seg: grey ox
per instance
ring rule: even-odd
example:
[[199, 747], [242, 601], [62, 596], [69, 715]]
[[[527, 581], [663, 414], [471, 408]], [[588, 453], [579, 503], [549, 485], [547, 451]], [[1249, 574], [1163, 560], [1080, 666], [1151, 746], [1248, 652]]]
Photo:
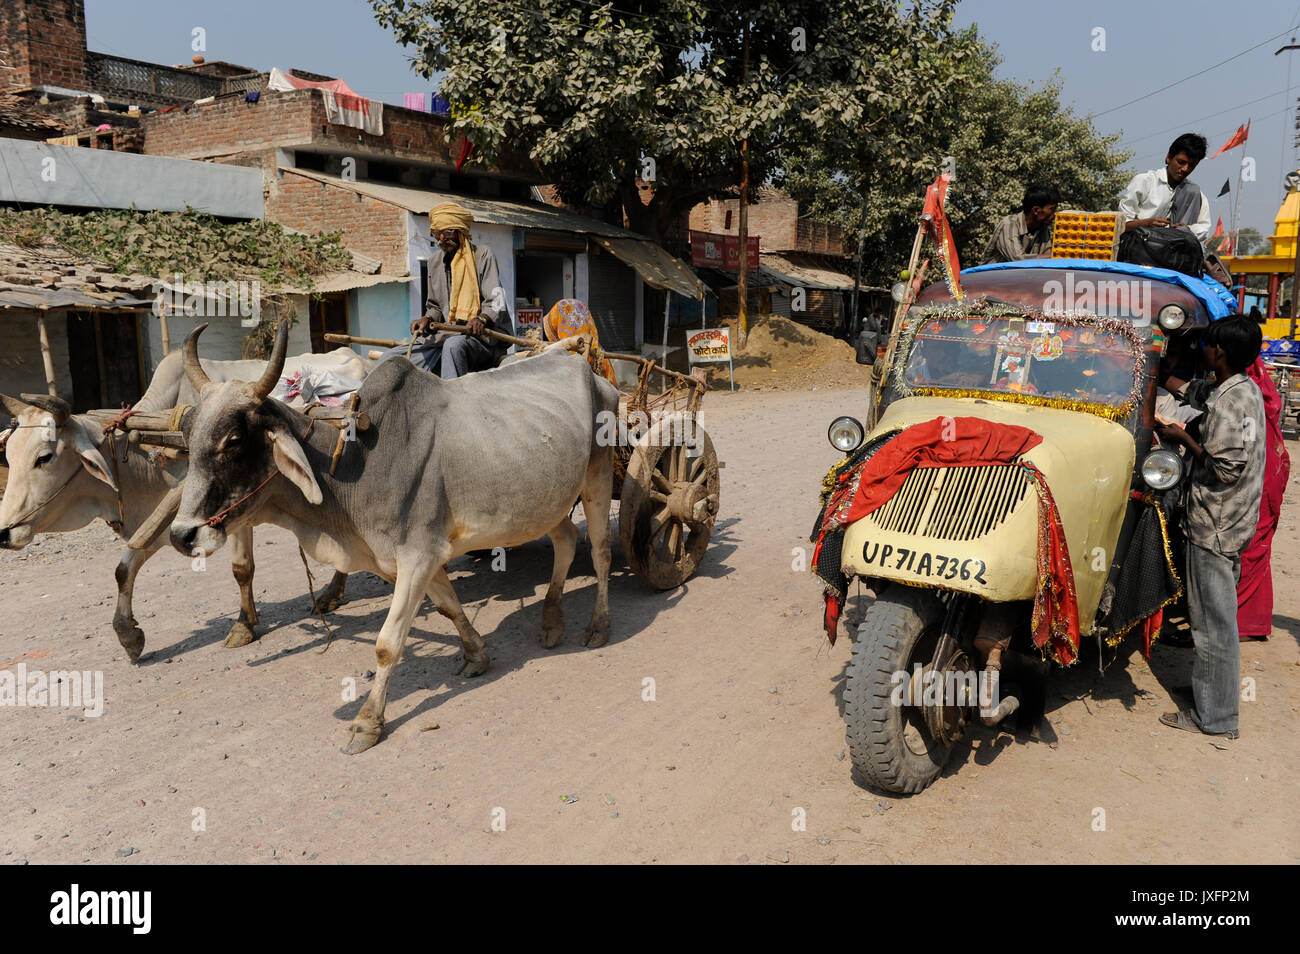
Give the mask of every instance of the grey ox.
[[[88, 416], [72, 414], [69, 405], [60, 398], [44, 395], [24, 395], [23, 400], [0, 394], [0, 401], [19, 426], [11, 431], [0, 428], [0, 446], [4, 446], [10, 471], [0, 509], [0, 549], [21, 550], [39, 533], [75, 531], [100, 518], [125, 540], [130, 539], [186, 473], [186, 462], [161, 458], [154, 464], [143, 450], [118, 435], [116, 441], [117, 461], [110, 460], [110, 444], [100, 424]], [[145, 637], [133, 614], [133, 585], [143, 565], [168, 542], [161, 533], [143, 549], [127, 549], [115, 570], [118, 596], [112, 627], [132, 663], [143, 653]], [[244, 646], [255, 639], [258, 617], [252, 591], [254, 573], [251, 524], [232, 536], [232, 570], [240, 591], [240, 612], [225, 641], [228, 647]], [[139, 411], [159, 411], [195, 402], [197, 397], [185, 372], [181, 353], [173, 352], [161, 361], [145, 394], [134, 408]], [[355, 379], [364, 378], [370, 364], [350, 350], [340, 349], [328, 354], [308, 354], [288, 359], [287, 371], [309, 366], [330, 368]], [[204, 361], [205, 373], [217, 381], [264, 373], [266, 361]], [[347, 575], [337, 572], [317, 602], [328, 611], [341, 603]]]
[[394, 596], [376, 645], [377, 670], [374, 686], [351, 726], [344, 751], [353, 755], [374, 746], [381, 737], [388, 686], [413, 620], [425, 595], [457, 627], [463, 651], [459, 672], [476, 677], [489, 667], [484, 641], [465, 616], [445, 569], [449, 559], [474, 549], [517, 546], [547, 534], [554, 544], [554, 568], [542, 611], [542, 643], [552, 648], [563, 635], [561, 595], [579, 535], [569, 516], [579, 498], [586, 514], [598, 582], [595, 606], [583, 643], [591, 647], [603, 646], [609, 635], [608, 578], [611, 558], [609, 519], [612, 485], [612, 448], [597, 441], [597, 414], [617, 412], [618, 392], [579, 357], [553, 350], [508, 366], [445, 381], [417, 369], [403, 357], [390, 358], [372, 371], [361, 389], [360, 406], [372, 423], [344, 453], [335, 477], [328, 474], [333, 440], [300, 413], [268, 397], [286, 348], [286, 334], [282, 325], [267, 374], [257, 384], [209, 381], [196, 354], [200, 325], [185, 343], [186, 370], [200, 397], [186, 427], [191, 466], [170, 540], [181, 553], [212, 553], [239, 528], [266, 521], [290, 529], [313, 557], [347, 571], [368, 570], [394, 583]]

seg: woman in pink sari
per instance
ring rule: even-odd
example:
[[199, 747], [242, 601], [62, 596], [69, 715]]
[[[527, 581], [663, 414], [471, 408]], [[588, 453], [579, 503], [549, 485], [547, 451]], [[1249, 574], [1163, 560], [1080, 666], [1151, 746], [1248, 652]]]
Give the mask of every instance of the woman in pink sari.
[[1280, 423], [1281, 399], [1260, 357], [1247, 371], [1248, 376], [1258, 385], [1264, 400], [1267, 436], [1266, 466], [1259, 520], [1256, 533], [1241, 557], [1240, 581], [1237, 588], [1239, 640], [1267, 640], [1272, 628], [1273, 590], [1271, 575], [1271, 543], [1278, 524], [1280, 509], [1289, 474], [1290, 461], [1282, 436]]

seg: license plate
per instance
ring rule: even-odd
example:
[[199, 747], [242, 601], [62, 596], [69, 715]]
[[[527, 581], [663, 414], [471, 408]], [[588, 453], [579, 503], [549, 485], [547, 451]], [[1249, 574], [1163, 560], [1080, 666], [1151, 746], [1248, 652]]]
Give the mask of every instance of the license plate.
[[897, 547], [887, 544], [866, 542], [862, 554], [864, 564], [884, 569], [904, 571], [938, 581], [959, 580], [972, 580], [986, 586], [985, 563], [978, 559], [950, 556], [937, 552]]

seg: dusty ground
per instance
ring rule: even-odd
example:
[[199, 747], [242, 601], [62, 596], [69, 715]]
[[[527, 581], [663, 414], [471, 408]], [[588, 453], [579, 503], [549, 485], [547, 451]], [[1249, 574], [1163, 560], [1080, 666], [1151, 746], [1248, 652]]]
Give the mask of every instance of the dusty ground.
[[[1242, 738], [1224, 747], [1158, 725], [1171, 686], [1187, 683], [1191, 651], [1158, 647], [1148, 667], [1132, 644], [1103, 677], [1093, 662], [1054, 677], [1049, 713], [1058, 747], [979, 729], [929, 791], [899, 800], [863, 791], [851, 781], [839, 701], [850, 640], [828, 648], [819, 627], [820, 594], [810, 575], [792, 571], [792, 549], [806, 545], [820, 478], [835, 456], [823, 437], [830, 416], [863, 408], [865, 391], [710, 394], [704, 420], [724, 461], [722, 517], [701, 574], [676, 593], [653, 593], [623, 570], [613, 582], [614, 636], [600, 651], [579, 646], [595, 590], [584, 548], [566, 597], [568, 636], [554, 652], [539, 646], [540, 597], [550, 566], [545, 543], [511, 553], [505, 574], [462, 558], [453, 577], [494, 658], [490, 673], [472, 681], [453, 676], [457, 642], [448, 623], [430, 611], [419, 617], [389, 700], [389, 735], [377, 748], [352, 759], [337, 751], [359, 702], [341, 701], [342, 680], [355, 676], [364, 694], [388, 589], [372, 578], [354, 578], [329, 651], [308, 606], [302, 569], [290, 535], [270, 528], [259, 531], [257, 588], [266, 635], [244, 650], [221, 646], [237, 597], [222, 553], [200, 574], [170, 550], [143, 571], [136, 608], [149, 642], [141, 666], [128, 665], [110, 628], [118, 547], [102, 525], [1, 556], [0, 666], [103, 670], [107, 703], [98, 720], [57, 709], [0, 709], [0, 854], [8, 862], [787, 862], [1297, 862], [1300, 858], [1295, 799], [1300, 782], [1294, 736], [1300, 699], [1300, 574], [1295, 536], [1300, 500], [1293, 485], [1276, 544], [1277, 624], [1270, 642], [1243, 646], [1242, 671], [1258, 684], [1258, 701], [1242, 705]], [[791, 830], [797, 808], [806, 810], [806, 831]], [[1106, 831], [1092, 830], [1097, 807], [1105, 810]], [[645, 679], [654, 679], [655, 701], [643, 701]]]

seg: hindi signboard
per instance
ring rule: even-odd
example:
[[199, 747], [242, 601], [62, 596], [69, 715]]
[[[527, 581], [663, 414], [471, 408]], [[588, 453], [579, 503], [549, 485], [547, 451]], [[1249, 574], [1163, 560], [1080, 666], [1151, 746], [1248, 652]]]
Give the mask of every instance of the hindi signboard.
[[[707, 267], [736, 271], [739, 267], [739, 245], [738, 236], [703, 232], [691, 230], [689, 234], [691, 249], [692, 266]], [[748, 254], [748, 268], [755, 271], [759, 266], [759, 237], [749, 235], [747, 244]]]
[[535, 329], [541, 334], [544, 311], [539, 308], [519, 308], [517, 312], [517, 325], [516, 334], [521, 337], [526, 336], [529, 329]]
[[731, 381], [731, 388], [734, 392], [734, 367], [730, 339], [730, 330], [727, 326], [720, 328], [705, 328], [687, 335], [688, 365], [713, 362], [728, 362]]

